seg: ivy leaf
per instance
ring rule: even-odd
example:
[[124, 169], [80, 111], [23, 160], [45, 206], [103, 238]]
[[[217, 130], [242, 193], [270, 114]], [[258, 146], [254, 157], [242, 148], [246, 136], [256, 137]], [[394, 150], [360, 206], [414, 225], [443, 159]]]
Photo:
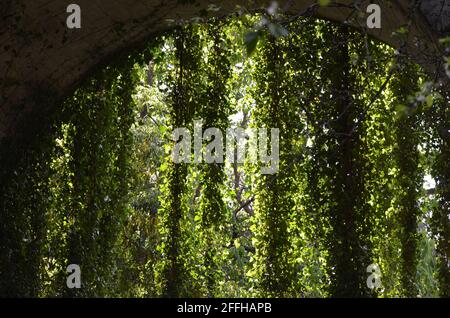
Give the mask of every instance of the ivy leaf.
[[268, 26], [268, 28], [270, 32], [273, 36], [277, 38], [288, 35], [289, 32], [285, 29], [282, 25], [274, 23], [269, 23]]
[[398, 28], [395, 32], [398, 34], [402, 34], [403, 35], [408, 33], [408, 29], [404, 27], [402, 27]]
[[253, 53], [256, 48], [257, 44], [259, 40], [260, 34], [259, 32], [250, 32], [245, 35], [245, 41], [247, 50], [247, 54], [250, 56]]
[[433, 95], [428, 95], [426, 99], [426, 102], [427, 108], [431, 108], [433, 105], [434, 99]]
[[450, 45], [450, 37], [445, 37], [447, 38], [442, 38], [438, 41], [443, 45]]
[[160, 170], [162, 172], [163, 172], [167, 170], [168, 166], [166, 162], [162, 164], [161, 163]]
[[159, 126], [159, 130], [161, 134], [163, 134], [167, 131], [167, 127], [165, 126], [161, 126], [163, 125]]
[[318, 2], [320, 6], [328, 6], [331, 2], [331, 0], [319, 0]]
[[214, 4], [209, 4], [207, 10], [208, 11], [216, 12], [221, 10], [221, 7]]
[[400, 104], [396, 105], [396, 114], [398, 118], [402, 118], [408, 115], [409, 114], [409, 110], [407, 106], [403, 104]]

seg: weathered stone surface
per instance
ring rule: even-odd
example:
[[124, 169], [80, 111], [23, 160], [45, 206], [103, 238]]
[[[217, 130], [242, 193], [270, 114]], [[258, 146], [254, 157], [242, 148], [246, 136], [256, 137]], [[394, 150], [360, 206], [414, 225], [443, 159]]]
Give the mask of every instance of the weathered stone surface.
[[421, 1], [420, 5], [420, 9], [432, 27], [432, 29], [445, 35], [450, 35], [450, 0], [429, 0], [427, 1]]

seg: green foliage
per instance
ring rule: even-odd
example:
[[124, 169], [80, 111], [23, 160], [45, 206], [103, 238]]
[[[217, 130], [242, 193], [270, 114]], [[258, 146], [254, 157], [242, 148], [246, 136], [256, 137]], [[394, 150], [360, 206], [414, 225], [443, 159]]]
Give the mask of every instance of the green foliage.
[[449, 92], [443, 92], [440, 98], [437, 102], [437, 107], [431, 110], [429, 121], [425, 122], [433, 128], [434, 137], [435, 143], [432, 143], [432, 150], [435, 154], [435, 159], [431, 168], [431, 173], [436, 181], [436, 192], [435, 203], [432, 207], [431, 228], [433, 234], [436, 239], [436, 252], [438, 259], [438, 268], [437, 278], [439, 282], [439, 295], [442, 297], [450, 297], [450, 272], [449, 268], [450, 264], [450, 188], [450, 171], [449, 167], [450, 157], [450, 136], [449, 132], [450, 120], [450, 111], [448, 106], [450, 101]]
[[[426, 81], [420, 69], [397, 52], [348, 27], [315, 19], [256, 15], [209, 21], [204, 25], [182, 25], [158, 37], [145, 51], [123, 57], [86, 80], [64, 103], [61, 112], [46, 135], [19, 156], [1, 153], [0, 212], [0, 296], [141, 297], [238, 297], [247, 296], [282, 297], [432, 297], [449, 295], [449, 156], [449, 95]], [[261, 163], [174, 163], [171, 157], [173, 129], [184, 127], [194, 133], [193, 121], [202, 118], [203, 130], [214, 126], [225, 134], [226, 128], [280, 128], [280, 160], [277, 174], [260, 175]], [[69, 290], [66, 286], [68, 264], [81, 264], [82, 289]], [[378, 290], [368, 289], [366, 268], [371, 264], [380, 265], [382, 287]], [[433, 191], [423, 189], [424, 176], [437, 182]]]
[[134, 120], [132, 99], [133, 81], [131, 77], [131, 67], [127, 63], [124, 68], [113, 68], [105, 70], [87, 84], [87, 88], [78, 90], [72, 100], [67, 102], [66, 107], [71, 114], [65, 142], [67, 147], [65, 156], [69, 156], [68, 165], [70, 173], [65, 176], [69, 182], [69, 189], [65, 196], [67, 202], [62, 216], [68, 224], [65, 244], [66, 252], [63, 270], [69, 264], [78, 264], [82, 268], [84, 289], [62, 292], [72, 296], [102, 296], [110, 295], [115, 287], [110, 285], [116, 272], [114, 261], [117, 256], [117, 244], [118, 234], [127, 212], [129, 168], [129, 151], [131, 144], [130, 128]]
[[[193, 260], [188, 255], [196, 256], [191, 252], [194, 247], [190, 244], [190, 237], [192, 229], [192, 219], [189, 207], [188, 177], [189, 171], [187, 164], [183, 163], [177, 164], [172, 161], [170, 149], [168, 149], [163, 166], [164, 182], [161, 192], [161, 200], [162, 204], [159, 212], [162, 226], [161, 231], [162, 238], [158, 248], [165, 257], [162, 261], [160, 274], [161, 284], [161, 294], [167, 297], [195, 296], [199, 286], [191, 283], [195, 281], [197, 274], [194, 269]], [[201, 63], [200, 54], [201, 40], [196, 27], [192, 26], [177, 28], [173, 35], [173, 58], [174, 72], [169, 75], [170, 90], [169, 97], [170, 101], [169, 126], [172, 130], [183, 127], [190, 127], [196, 111], [199, 107], [199, 97], [201, 92], [199, 71]]]
[[[415, 105], [408, 104], [408, 108], [412, 109], [405, 113], [400, 114], [397, 119], [397, 127], [396, 134], [397, 144], [394, 150], [397, 163], [397, 182], [395, 203], [399, 207], [397, 211], [397, 234], [399, 238], [401, 246], [401, 282], [404, 296], [413, 297], [417, 295], [416, 284], [415, 286], [418, 255], [418, 235], [417, 230], [420, 211], [418, 206], [419, 192], [422, 186], [423, 178], [419, 169], [420, 160], [418, 146], [420, 139], [419, 131], [417, 131], [418, 123], [418, 115], [419, 109], [415, 108]], [[408, 97], [413, 95], [417, 89], [418, 76], [415, 67], [410, 65], [405, 64], [401, 65], [393, 81], [392, 86], [393, 93], [395, 94], [394, 103], [399, 104], [406, 103]]]
[[279, 166], [279, 172], [274, 175], [265, 175], [257, 176], [256, 186], [255, 213], [255, 234], [254, 243], [256, 251], [253, 261], [256, 288], [262, 296], [288, 297], [293, 275], [292, 263], [287, 261], [291, 258], [292, 249], [289, 237], [289, 224], [292, 216], [291, 212], [294, 205], [291, 195], [293, 187], [293, 176], [282, 173], [289, 168], [293, 155], [289, 152], [294, 135], [296, 122], [294, 112], [289, 103], [289, 88], [283, 80], [286, 76], [284, 65], [286, 61], [283, 54], [284, 43], [269, 33], [255, 60], [256, 68], [254, 77], [256, 84], [255, 98], [254, 123], [256, 127], [269, 129], [274, 128], [280, 129], [280, 141], [279, 146], [281, 150]]

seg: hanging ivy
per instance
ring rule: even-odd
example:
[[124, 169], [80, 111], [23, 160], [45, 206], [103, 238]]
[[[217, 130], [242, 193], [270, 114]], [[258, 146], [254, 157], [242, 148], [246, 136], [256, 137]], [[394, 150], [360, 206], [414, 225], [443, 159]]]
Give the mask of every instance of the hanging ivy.
[[[229, 215], [223, 198], [224, 194], [225, 174], [223, 162], [214, 162], [212, 163], [203, 163], [200, 169], [200, 177], [199, 188], [201, 193], [199, 199], [199, 211], [201, 219], [200, 228], [204, 245], [204, 271], [207, 293], [209, 297], [218, 295], [217, 282], [223, 281], [224, 277], [221, 268], [224, 262], [223, 243], [227, 236], [226, 224], [229, 220]], [[206, 92], [202, 99], [203, 104], [200, 113], [204, 131], [210, 128], [217, 128], [224, 134], [229, 126], [230, 105], [228, 101], [227, 82], [230, 76], [231, 71], [228, 48], [230, 43], [223, 31], [226, 22], [212, 21], [206, 26], [206, 38], [211, 44], [207, 58], [208, 63]], [[222, 143], [222, 150], [225, 144]]]
[[[289, 226], [293, 202], [291, 195], [292, 189], [292, 177], [283, 172], [288, 169], [293, 158], [290, 151], [291, 141], [295, 138], [291, 129], [295, 120], [287, 102], [288, 88], [283, 79], [286, 74], [283, 69], [286, 63], [281, 44], [274, 36], [269, 34], [260, 50], [256, 63], [255, 80], [256, 84], [255, 99], [256, 107], [254, 111], [255, 125], [257, 129], [266, 129], [269, 137], [272, 129], [279, 129], [280, 133], [279, 140], [280, 158], [275, 174], [269, 174], [261, 175], [257, 181], [255, 203], [255, 218], [254, 222], [255, 236], [255, 247], [256, 251], [253, 270], [256, 274], [257, 286], [262, 296], [271, 296], [280, 297], [287, 296], [291, 286], [293, 272], [292, 265], [289, 261], [291, 251], [291, 243], [289, 239]], [[259, 147], [264, 140], [258, 139]]]
[[67, 107], [72, 114], [68, 133], [69, 147], [71, 158], [69, 165], [71, 172], [69, 176], [71, 184], [69, 202], [69, 211], [65, 211], [67, 221], [70, 225], [67, 241], [67, 263], [80, 265], [83, 275], [84, 288], [64, 291], [73, 296], [94, 296], [107, 295], [113, 290], [111, 284], [115, 275], [114, 262], [116, 248], [117, 234], [123, 222], [127, 208], [129, 151], [131, 142], [129, 130], [134, 119], [131, 95], [134, 83], [131, 76], [132, 65], [128, 64], [121, 68], [110, 68], [103, 71], [95, 78], [86, 84], [85, 88], [77, 92]]
[[6, 183], [2, 183], [0, 202], [1, 215], [0, 220], [0, 242], [0, 249], [1, 253], [0, 262], [0, 296], [5, 297], [38, 297], [43, 286], [42, 256], [44, 249], [46, 229], [45, 219], [47, 214], [48, 196], [48, 185], [50, 172], [49, 165], [49, 160], [51, 153], [51, 140], [43, 141], [41, 146], [26, 153], [26, 155], [12, 171], [12, 175]]
[[[104, 297], [115, 296], [217, 297], [226, 296], [296, 297], [449, 296], [449, 253], [449, 93], [436, 90], [418, 67], [394, 50], [345, 25], [309, 18], [295, 18], [269, 13], [196, 24], [185, 24], [159, 36], [145, 51], [121, 57], [96, 72], [68, 97], [51, 127], [26, 148], [0, 154], [0, 296]], [[259, 128], [259, 148], [263, 146], [262, 128], [268, 131], [268, 153], [272, 144], [271, 128], [279, 128], [279, 161], [273, 174], [264, 174], [266, 161], [249, 162], [260, 153], [247, 153], [246, 164], [199, 161], [193, 152], [188, 157], [191, 162], [174, 163], [171, 152], [178, 141], [170, 135], [175, 128], [186, 128], [195, 139], [194, 121], [202, 119], [202, 138], [208, 127], [221, 130], [225, 147], [227, 127]], [[68, 264], [80, 264], [82, 289], [69, 289], [66, 285]], [[370, 287], [368, 265], [379, 265], [381, 284], [378, 289]], [[208, 138], [201, 145], [203, 153], [211, 151]], [[437, 185], [423, 190], [424, 180]]]
[[439, 283], [439, 293], [441, 297], [450, 297], [450, 216], [450, 169], [449, 165], [450, 161], [450, 136], [449, 132], [450, 114], [449, 106], [450, 97], [448, 92], [443, 92], [441, 100], [437, 102], [437, 107], [436, 116], [433, 116], [430, 123], [437, 133], [437, 145], [438, 152], [432, 168], [432, 176], [436, 179], [437, 197], [437, 202], [432, 212], [431, 226], [437, 242], [436, 250], [438, 257], [438, 264], [439, 268], [437, 276]]
[[[195, 275], [187, 256], [191, 254], [193, 247], [189, 240], [189, 227], [190, 219], [188, 213], [189, 209], [186, 185], [188, 174], [188, 167], [186, 163], [174, 163], [168, 153], [164, 166], [166, 179], [162, 192], [161, 218], [163, 223], [161, 250], [165, 258], [162, 267], [162, 295], [169, 297], [189, 296], [196, 292], [196, 288], [188, 284], [190, 275]], [[170, 126], [172, 131], [177, 128], [192, 127], [195, 111], [199, 108], [198, 99], [199, 71], [200, 61], [199, 46], [200, 38], [195, 27], [191, 26], [177, 28], [173, 34], [174, 50], [174, 71], [171, 82], [170, 105]]]
[[418, 147], [420, 140], [420, 135], [418, 117], [420, 111], [415, 104], [411, 102], [411, 98], [418, 89], [418, 74], [415, 66], [401, 63], [398, 76], [394, 78], [392, 85], [394, 96], [394, 102], [397, 106], [400, 113], [397, 123], [396, 132], [397, 143], [394, 152], [397, 160], [396, 191], [396, 214], [398, 219], [397, 224], [398, 234], [401, 245], [401, 275], [402, 289], [405, 296], [412, 297], [417, 295], [417, 291], [415, 282], [416, 278], [418, 245], [418, 219], [420, 212], [418, 205], [420, 191], [423, 181], [423, 176], [419, 169], [420, 159]]

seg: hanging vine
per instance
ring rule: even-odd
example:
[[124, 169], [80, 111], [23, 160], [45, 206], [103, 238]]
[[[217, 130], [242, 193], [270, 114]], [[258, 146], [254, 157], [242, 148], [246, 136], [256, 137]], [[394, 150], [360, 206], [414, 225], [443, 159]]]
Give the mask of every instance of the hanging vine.
[[449, 92], [443, 92], [441, 100], [437, 104], [437, 116], [432, 117], [431, 125], [435, 127], [438, 134], [438, 153], [432, 168], [432, 174], [436, 180], [438, 204], [433, 208], [432, 215], [431, 226], [437, 242], [436, 250], [438, 257], [438, 263], [439, 269], [437, 276], [439, 283], [439, 293], [441, 297], [450, 297], [450, 203], [450, 136], [449, 132], [450, 114], [450, 110], [449, 106], [450, 100]]
[[1, 186], [0, 207], [0, 256], [0, 296], [5, 297], [38, 297], [43, 286], [43, 279], [42, 256], [44, 252], [45, 243], [47, 206], [49, 201], [48, 185], [50, 173], [49, 160], [51, 153], [51, 140], [45, 138], [41, 145], [35, 149], [29, 150], [19, 163], [12, 171], [12, 176]]
[[[291, 196], [292, 188], [292, 176], [285, 174], [292, 159], [291, 142], [294, 137], [292, 127], [295, 119], [287, 101], [288, 88], [284, 79], [286, 75], [284, 71], [285, 61], [280, 40], [269, 34], [260, 50], [256, 69], [255, 79], [256, 83], [255, 102], [257, 106], [254, 111], [255, 124], [257, 128], [267, 129], [269, 135], [272, 128], [279, 129], [279, 146], [280, 150], [278, 168], [274, 175], [262, 175], [257, 182], [254, 208], [255, 212], [255, 253], [254, 270], [261, 295], [281, 297], [286, 296], [291, 287], [293, 271], [291, 261], [291, 243], [289, 237], [289, 226], [293, 201]], [[264, 140], [259, 139], [259, 148]]]
[[417, 105], [412, 102], [411, 98], [418, 89], [418, 74], [415, 66], [408, 63], [401, 63], [399, 66], [398, 74], [394, 79], [392, 85], [392, 89], [394, 93], [394, 102], [397, 106], [400, 113], [397, 122], [397, 126], [395, 132], [397, 141], [394, 153], [397, 161], [396, 200], [397, 226], [401, 247], [401, 275], [402, 291], [405, 296], [412, 297], [417, 295], [416, 283], [415, 285], [418, 253], [418, 235], [417, 228], [420, 211], [418, 203], [423, 177], [419, 167], [420, 161], [418, 146], [420, 142], [420, 135], [418, 117], [420, 110]]
[[[197, 293], [197, 287], [188, 284], [190, 275], [196, 275], [187, 256], [194, 254], [190, 252], [194, 249], [189, 238], [190, 219], [186, 184], [188, 175], [188, 165], [184, 163], [174, 163], [168, 154], [167, 158], [168, 162], [164, 164], [166, 178], [161, 197], [162, 206], [160, 210], [163, 227], [161, 232], [162, 240], [161, 250], [165, 258], [162, 268], [162, 295], [169, 297], [175, 297], [191, 295]], [[198, 103], [199, 74], [200, 58], [199, 49], [200, 38], [195, 27], [191, 26], [177, 28], [173, 34], [174, 48], [174, 73], [171, 81], [170, 106], [170, 125], [172, 130], [184, 127], [191, 127], [195, 112], [199, 108]]]
[[[0, 296], [57, 296], [81, 297], [136, 296], [199, 297], [241, 296], [294, 297], [326, 296], [347, 297], [449, 295], [450, 278], [449, 263], [449, 124], [448, 93], [427, 95], [419, 90], [427, 83], [419, 68], [399, 53], [344, 25], [310, 18], [293, 19], [269, 12], [270, 17], [257, 15], [176, 27], [150, 44], [146, 52], [122, 57], [87, 79], [64, 104], [53, 127], [37, 138], [41, 141], [12, 155], [0, 152]], [[192, 152], [184, 163], [175, 163], [171, 155], [175, 142], [170, 134], [175, 128], [185, 128], [195, 136], [194, 120], [202, 119], [202, 138], [207, 128], [219, 128], [224, 138], [230, 126], [266, 129], [270, 140], [271, 128], [279, 128], [279, 162], [274, 174], [260, 174], [265, 161], [244, 163], [198, 162]], [[68, 264], [81, 265], [82, 289], [68, 289], [66, 284]], [[367, 266], [373, 264], [380, 265], [382, 287], [372, 290], [368, 281]], [[423, 191], [424, 176], [436, 182], [436, 188]], [[212, 141], [205, 139], [201, 147], [204, 155]], [[264, 140], [259, 134], [259, 148]]]
[[108, 68], [86, 84], [84, 88], [76, 92], [73, 98], [66, 106], [72, 114], [68, 136], [71, 159], [69, 165], [72, 172], [70, 173], [71, 185], [67, 216], [67, 220], [70, 224], [67, 242], [67, 264], [75, 264], [80, 265], [83, 275], [84, 288], [63, 291], [70, 296], [92, 296], [107, 295], [113, 291], [116, 244], [119, 230], [123, 222], [127, 208], [128, 166], [129, 151], [131, 142], [129, 130], [134, 119], [133, 112], [133, 105], [131, 97], [134, 83], [131, 76], [132, 68], [132, 58], [123, 67]]
[[[224, 281], [223, 273], [220, 268], [224, 263], [223, 242], [227, 240], [226, 222], [229, 222], [229, 216], [223, 199], [225, 178], [224, 163], [212, 162], [214, 163], [202, 163], [200, 170], [200, 185], [199, 212], [201, 216], [201, 222], [200, 229], [204, 246], [204, 269], [207, 292], [208, 297], [217, 295], [217, 282]], [[203, 98], [204, 104], [200, 112], [203, 121], [204, 129], [218, 128], [223, 134], [229, 126], [230, 105], [227, 96], [227, 82], [230, 76], [230, 66], [228, 50], [229, 41], [223, 31], [225, 22], [211, 21], [206, 27], [206, 38], [211, 40], [211, 45], [209, 49], [206, 92]]]

